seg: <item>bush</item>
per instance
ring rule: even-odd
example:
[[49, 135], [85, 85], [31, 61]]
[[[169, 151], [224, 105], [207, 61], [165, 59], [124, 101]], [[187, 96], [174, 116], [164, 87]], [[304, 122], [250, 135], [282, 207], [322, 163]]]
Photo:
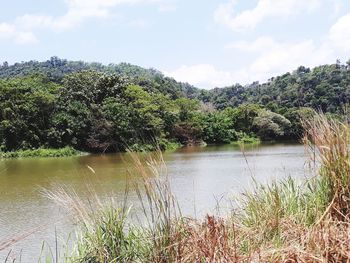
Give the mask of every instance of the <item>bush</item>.
[[0, 157], [3, 158], [19, 158], [40, 157], [64, 157], [73, 156], [81, 154], [82, 153], [78, 151], [71, 147], [64, 147], [66, 148], [56, 149], [48, 149], [42, 148], [31, 150], [21, 150], [9, 152], [0, 152]]
[[257, 136], [250, 134], [252, 135], [247, 134], [243, 132], [238, 132], [236, 133], [237, 139], [238, 140], [233, 143], [243, 143], [252, 144], [256, 144], [260, 143], [260, 139], [256, 137]]
[[256, 133], [262, 140], [272, 140], [284, 136], [286, 132], [289, 128], [291, 124], [291, 122], [287, 119], [281, 115], [270, 111], [264, 110], [260, 110], [258, 116], [254, 118], [253, 125], [252, 123], [252, 128]]

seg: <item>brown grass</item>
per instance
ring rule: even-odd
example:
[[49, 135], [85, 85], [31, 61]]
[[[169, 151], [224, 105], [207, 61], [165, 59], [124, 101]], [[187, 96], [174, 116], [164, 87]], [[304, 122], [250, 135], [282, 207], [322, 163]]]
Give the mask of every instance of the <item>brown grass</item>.
[[308, 147], [311, 152], [317, 152], [313, 155], [314, 161], [320, 163], [320, 170], [319, 175], [329, 184], [329, 205], [323, 217], [320, 218], [319, 222], [329, 213], [338, 220], [345, 221], [349, 221], [350, 205], [350, 128], [349, 124], [341, 122], [337, 120], [328, 118], [324, 115], [320, 114], [316, 114], [311, 120], [305, 120], [304, 125], [306, 133], [305, 132], [304, 142]]
[[224, 218], [212, 215], [200, 220], [183, 217], [171, 190], [164, 161], [160, 152], [147, 156], [134, 153], [129, 153], [134, 165], [130, 170], [130, 177], [134, 174], [141, 175], [141, 181], [134, 181], [133, 187], [139, 197], [146, 221], [146, 227], [140, 227], [127, 222], [126, 209], [122, 209], [117, 212], [92, 213], [75, 194], [69, 194], [63, 189], [48, 195], [67, 207], [71, 207], [80, 218], [84, 226], [79, 236], [79, 244], [67, 262], [152, 262], [156, 263], [175, 262], [302, 262], [350, 262], [350, 129], [348, 125], [316, 113], [312, 119], [305, 120], [304, 125], [306, 131], [304, 141], [313, 162], [317, 163], [319, 168], [318, 176], [300, 185], [291, 179], [266, 186], [258, 186], [256, 191], [243, 195], [240, 209], [232, 211], [232, 215]]

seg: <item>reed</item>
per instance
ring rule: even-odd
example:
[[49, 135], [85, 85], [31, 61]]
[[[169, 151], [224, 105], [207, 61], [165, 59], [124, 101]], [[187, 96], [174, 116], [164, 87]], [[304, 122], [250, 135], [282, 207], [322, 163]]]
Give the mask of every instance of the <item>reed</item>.
[[329, 205], [325, 214], [325, 216], [330, 213], [332, 217], [336, 217], [341, 220], [349, 220], [350, 204], [350, 127], [348, 123], [344, 123], [338, 120], [330, 118], [322, 114], [317, 114], [311, 119], [304, 121], [305, 132], [304, 143], [309, 150], [313, 159], [313, 161], [319, 163], [320, 167], [319, 175], [326, 183], [328, 187], [327, 191]]
[[129, 171], [130, 178], [137, 174], [142, 180], [130, 180], [132, 189], [138, 196], [144, 217], [141, 224], [132, 223], [129, 219], [129, 208], [127, 200], [130, 184], [127, 189], [122, 205], [117, 206], [112, 201], [106, 205], [92, 190], [89, 198], [83, 200], [70, 190], [59, 188], [53, 193], [47, 193], [50, 198], [70, 209], [79, 219], [81, 227], [77, 235], [77, 243], [71, 254], [65, 258], [66, 262], [189, 262], [350, 262], [350, 223], [349, 219], [350, 199], [350, 131], [349, 125], [327, 117], [322, 114], [316, 114], [311, 118], [304, 120], [305, 134], [303, 141], [312, 161], [318, 169], [315, 176], [304, 181], [298, 181], [288, 178], [280, 182], [274, 182], [267, 186], [256, 184], [255, 190], [243, 194], [238, 201], [239, 206], [234, 208], [229, 216], [223, 217], [212, 215], [199, 220], [183, 217], [171, 190], [170, 184], [161, 151], [151, 154], [139, 154], [130, 152], [129, 156], [133, 164]]

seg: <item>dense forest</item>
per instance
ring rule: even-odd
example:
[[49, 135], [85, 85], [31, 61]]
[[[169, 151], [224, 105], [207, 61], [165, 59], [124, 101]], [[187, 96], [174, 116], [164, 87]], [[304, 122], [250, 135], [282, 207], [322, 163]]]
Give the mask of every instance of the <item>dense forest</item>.
[[345, 109], [350, 100], [350, 63], [325, 65], [310, 69], [302, 66], [292, 72], [273, 78], [263, 85], [256, 82], [246, 86], [236, 84], [230, 87], [202, 90], [185, 83], [180, 83], [154, 69], [146, 69], [126, 63], [105, 65], [98, 63], [89, 63], [63, 60], [53, 56], [50, 60], [43, 62], [31, 61], [10, 65], [5, 61], [0, 67], [0, 151], [6, 152], [24, 149], [73, 147], [78, 150], [90, 152], [122, 151], [128, 148], [136, 150], [151, 150], [156, 144], [164, 149], [179, 144], [189, 144], [203, 141], [207, 143], [229, 143], [233, 141], [268, 140], [298, 140], [302, 133], [300, 117], [312, 113], [313, 109], [339, 116]]

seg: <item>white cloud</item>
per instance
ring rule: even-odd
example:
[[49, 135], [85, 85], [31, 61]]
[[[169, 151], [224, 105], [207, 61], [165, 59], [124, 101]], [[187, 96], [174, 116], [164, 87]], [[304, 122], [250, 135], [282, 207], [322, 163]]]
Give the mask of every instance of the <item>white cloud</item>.
[[238, 74], [245, 72], [230, 72], [216, 69], [213, 65], [209, 64], [198, 64], [196, 65], [192, 65], [190, 66], [184, 65], [172, 71], [165, 71], [164, 74], [168, 76], [172, 77], [178, 81], [187, 82], [198, 87], [204, 88], [208, 89], [216, 87], [220, 87], [234, 84], [238, 79]]
[[16, 18], [14, 24], [16, 27], [21, 28], [26, 30], [30, 30], [39, 27], [51, 27], [51, 26], [53, 22], [53, 18], [49, 16], [41, 15], [31, 15], [27, 14]]
[[33, 44], [38, 43], [38, 40], [35, 35], [31, 32], [18, 32], [15, 37], [14, 39], [17, 44]]
[[38, 41], [37, 39], [32, 32], [27, 32], [18, 30], [15, 26], [10, 24], [4, 23], [0, 23], [0, 39], [9, 39], [14, 41], [15, 43], [20, 44], [32, 44], [37, 42]]
[[330, 28], [329, 34], [329, 38], [331, 42], [336, 48], [340, 48], [344, 51], [350, 51], [350, 13], [348, 14], [343, 16], [339, 18], [337, 22]]
[[253, 52], [262, 51], [269, 48], [273, 48], [277, 43], [270, 37], [260, 37], [254, 41], [249, 42], [247, 41], [237, 41], [226, 45], [225, 48], [228, 49], [237, 49], [243, 51], [249, 52]]
[[[253, 56], [253, 59], [246, 66], [242, 66], [239, 71], [223, 72], [216, 69], [211, 65], [204, 68], [197, 65], [189, 66], [186, 68], [182, 67], [172, 72], [172, 76], [182, 81], [187, 81], [191, 83], [199, 85], [205, 83], [204, 87], [213, 87], [221, 83], [221, 86], [231, 85], [238, 82], [239, 83], [246, 84], [256, 80], [263, 82], [270, 78], [295, 69], [301, 65], [312, 67], [328, 63], [333, 63], [339, 58], [343, 58], [348, 59], [348, 53], [350, 50], [350, 12], [337, 20], [324, 36], [320, 36], [319, 41], [311, 39], [307, 39], [291, 42], [276, 41], [275, 39], [269, 36], [265, 36], [259, 37], [252, 41], [237, 41], [230, 43], [225, 46], [226, 52], [232, 52], [233, 56], [237, 55], [244, 56], [241, 52], [246, 52], [249, 57]], [[196, 78], [191, 78], [191, 70], [187, 69], [196, 69]], [[272, 1], [265, 1], [270, 3]]]
[[307, 0], [309, 1], [301, 0], [259, 0], [256, 6], [252, 9], [245, 10], [239, 13], [235, 12], [235, 7], [238, 0], [230, 0], [229, 2], [222, 4], [215, 10], [214, 14], [214, 18], [217, 23], [228, 27], [236, 31], [244, 31], [248, 29], [253, 29], [260, 23], [264, 20], [270, 17], [286, 17], [300, 13], [306, 11], [311, 11], [315, 9], [320, 5], [321, 1], [319, 0]]
[[[251, 41], [241, 40], [230, 43], [225, 46], [226, 51], [231, 56], [246, 57], [251, 60], [245, 65], [241, 65], [239, 70], [235, 69], [231, 71], [224, 71], [217, 68], [211, 64], [199, 64], [182, 66], [172, 71], [166, 72], [166, 75], [172, 76], [177, 80], [190, 83], [202, 88], [210, 88], [228, 86], [236, 83], [247, 84], [256, 81], [264, 82], [272, 77], [280, 75], [293, 70], [302, 65], [309, 67], [314, 67], [322, 64], [333, 63], [339, 58], [343, 58], [348, 59], [348, 53], [350, 49], [350, 12], [337, 20], [329, 29], [324, 36], [320, 36], [318, 41], [311, 39], [307, 39], [292, 41], [279, 41], [270, 36], [262, 36]], [[280, 1], [285, 3], [297, 3], [301, 5], [301, 1]], [[274, 1], [261, 1], [259, 2], [271, 3]], [[315, 0], [314, 5], [317, 5]], [[338, 3], [338, 0], [333, 3]]]
[[[62, 30], [68, 29], [79, 25], [89, 18], [101, 18], [108, 17], [111, 13], [112, 8], [121, 5], [151, 4], [158, 4], [159, 8], [166, 7], [167, 3], [163, 0], [65, 0], [68, 6], [68, 10], [66, 14], [60, 17], [53, 19], [52, 25], [55, 29]], [[143, 27], [147, 23], [143, 22]]]
[[0, 37], [3, 38], [9, 38], [13, 35], [15, 31], [15, 27], [12, 25], [5, 23], [0, 23]]
[[274, 42], [271, 48], [266, 48], [253, 62], [248, 69], [250, 73], [259, 76], [260, 80], [265, 80], [270, 77], [287, 72], [296, 68], [301, 65], [304, 65], [310, 67], [316, 66], [323, 63], [328, 63], [333, 61], [333, 51], [326, 44], [319, 46], [315, 45], [314, 41], [310, 40], [306, 40], [295, 43], [278, 43]]
[[186, 82], [202, 88], [210, 88], [228, 86], [236, 83], [247, 84], [256, 81], [265, 82], [270, 78], [287, 72], [295, 69], [301, 65], [312, 67], [322, 64], [335, 62], [336, 59], [334, 50], [327, 41], [318, 46], [313, 40], [306, 40], [292, 43], [288, 42], [279, 42], [269, 37], [260, 37], [253, 41], [240, 41], [229, 44], [225, 47], [245, 56], [242, 52], [252, 53], [256, 54], [255, 58], [246, 66], [242, 66], [239, 70], [227, 71], [223, 71], [216, 69], [213, 65], [207, 64], [203, 64], [188, 66], [182, 66], [174, 71], [166, 72], [166, 74], [175, 78], [176, 80]]
[[329, 43], [325, 42], [318, 46], [310, 39], [297, 42], [278, 42], [270, 37], [260, 37], [253, 41], [242, 41], [234, 42], [226, 46], [226, 48], [233, 49], [240, 52], [257, 52], [258, 55], [250, 66], [250, 70], [255, 73], [276, 73], [290, 70], [292, 68], [303, 64], [312, 66], [327, 62], [332, 58], [334, 52]]
[[78, 26], [87, 20], [91, 18], [104, 18], [109, 16], [113, 7], [124, 4], [129, 4], [129, 5], [145, 3], [154, 3], [161, 2], [161, 0], [66, 0], [66, 2], [68, 9], [64, 15], [56, 17], [41, 15], [29, 15], [29, 14], [16, 18], [15, 24], [20, 27], [27, 28], [49, 28], [57, 31], [66, 30]]
[[[48, 29], [56, 31], [64, 31], [73, 28], [82, 24], [87, 20], [93, 18], [103, 18], [108, 17], [111, 13], [112, 8], [121, 5], [150, 4], [155, 3], [159, 4], [160, 8], [161, 8], [165, 0], [65, 0], [67, 7], [66, 13], [61, 16], [57, 16], [57, 17], [45, 15], [27, 14], [16, 18], [13, 23], [0, 23], [0, 38], [12, 39], [17, 43], [23, 44], [30, 43], [35, 43], [39, 41], [32, 32], [36, 29]], [[133, 21], [129, 24], [140, 27], [145, 27], [147, 23], [144, 21], [139, 20], [137, 21]]]

